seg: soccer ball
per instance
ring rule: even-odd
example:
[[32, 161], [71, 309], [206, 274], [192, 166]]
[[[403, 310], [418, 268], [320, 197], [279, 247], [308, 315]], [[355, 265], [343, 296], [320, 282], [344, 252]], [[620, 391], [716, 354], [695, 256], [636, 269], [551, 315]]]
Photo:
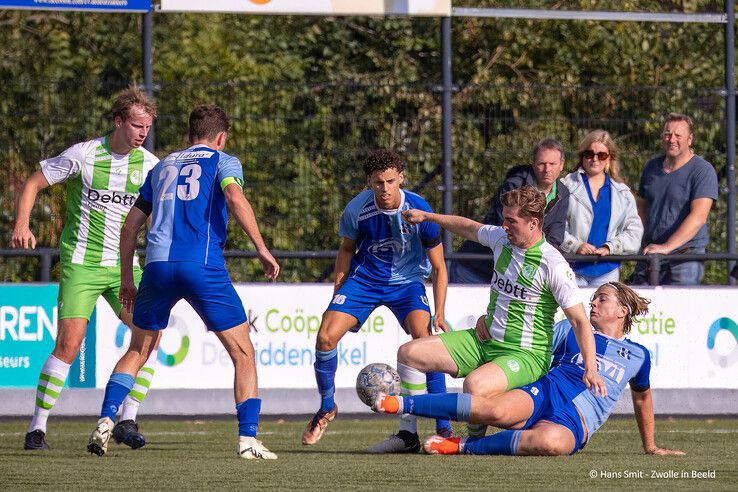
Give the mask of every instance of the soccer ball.
[[358, 396], [365, 405], [371, 406], [376, 396], [380, 392], [397, 397], [400, 393], [401, 382], [400, 377], [396, 369], [385, 363], [372, 363], [363, 368], [358, 374], [356, 382], [356, 389]]

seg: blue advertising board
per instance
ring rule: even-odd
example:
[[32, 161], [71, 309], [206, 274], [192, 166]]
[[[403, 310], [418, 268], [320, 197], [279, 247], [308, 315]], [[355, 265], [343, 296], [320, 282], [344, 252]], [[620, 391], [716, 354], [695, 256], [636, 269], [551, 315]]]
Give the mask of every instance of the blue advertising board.
[[[0, 289], [0, 387], [36, 387], [40, 370], [54, 347], [58, 323], [57, 306], [58, 284], [1, 284]], [[95, 329], [95, 313], [93, 313], [80, 353], [73, 363], [66, 384], [73, 387], [95, 387], [96, 350]]]
[[84, 10], [82, 11], [145, 13], [151, 11], [151, 0], [0, 0], [0, 8], [6, 8], [52, 10]]

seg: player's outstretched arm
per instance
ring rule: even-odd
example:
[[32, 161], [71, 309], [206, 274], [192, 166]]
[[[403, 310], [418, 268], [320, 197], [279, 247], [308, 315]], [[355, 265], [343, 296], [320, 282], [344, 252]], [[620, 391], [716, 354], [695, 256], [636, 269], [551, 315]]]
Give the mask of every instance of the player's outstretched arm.
[[563, 310], [571, 325], [581, 352], [584, 364], [584, 370], [583, 381], [588, 389], [592, 390], [594, 394], [602, 396], [603, 398], [607, 396], [607, 390], [604, 382], [597, 372], [596, 353], [596, 347], [591, 325], [583, 305], [580, 303]]
[[140, 207], [143, 207], [150, 211], [150, 205], [139, 196], [139, 198], [127, 215], [126, 219], [121, 230], [120, 243], [119, 247], [120, 251], [120, 260], [121, 280], [119, 292], [119, 300], [123, 309], [131, 313], [133, 310], [133, 306], [137, 291], [133, 276], [133, 260], [136, 243], [137, 234], [141, 227], [146, 221], [149, 214]]
[[432, 272], [432, 280], [434, 300], [434, 314], [432, 330], [438, 332], [438, 331], [449, 332], [449, 328], [446, 324], [445, 319], [445, 304], [447, 292], [448, 280], [448, 276], [444, 258], [443, 244], [439, 244], [434, 247], [426, 251], [428, 257], [431, 264]]
[[48, 181], [41, 171], [37, 171], [28, 178], [24, 184], [16, 202], [16, 218], [14, 228], [11, 235], [11, 240], [10, 244], [12, 248], [35, 249], [36, 245], [36, 239], [30, 228], [30, 214], [39, 191], [49, 186]]
[[265, 276], [270, 279], [276, 279], [279, 273], [279, 265], [266, 246], [260, 233], [252, 207], [246, 197], [244, 196], [242, 188], [236, 183], [232, 183], [225, 186], [224, 193], [228, 207], [241, 227], [246, 233], [256, 248], [257, 254], [265, 273]]
[[404, 220], [411, 224], [418, 224], [427, 221], [435, 222], [441, 227], [452, 233], [473, 241], [478, 242], [478, 238], [477, 234], [483, 224], [467, 218], [459, 216], [439, 214], [416, 209], [410, 209], [402, 213]]
[[686, 455], [684, 451], [661, 448], [657, 447], [655, 443], [655, 421], [654, 417], [652, 393], [650, 388], [643, 391], [636, 391], [631, 389], [635, 417], [637, 422], [644, 450], [646, 454], [661, 455]]

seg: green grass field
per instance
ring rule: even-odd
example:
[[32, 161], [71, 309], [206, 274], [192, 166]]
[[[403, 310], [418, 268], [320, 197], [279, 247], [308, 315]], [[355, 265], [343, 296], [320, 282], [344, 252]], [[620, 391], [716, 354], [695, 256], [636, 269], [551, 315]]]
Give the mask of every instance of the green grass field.
[[[633, 418], [613, 418], [595, 435], [587, 447], [575, 456], [550, 458], [402, 455], [367, 455], [362, 450], [396, 430], [396, 420], [389, 418], [362, 418], [339, 416], [318, 445], [310, 447], [301, 446], [300, 437], [307, 419], [278, 420], [268, 417], [262, 419], [260, 439], [280, 457], [275, 461], [246, 461], [235, 456], [236, 424], [234, 419], [185, 420], [150, 418], [141, 420], [141, 429], [147, 438], [147, 446], [137, 451], [113, 444], [104, 458], [86, 454], [87, 436], [94, 426], [94, 419], [50, 419], [48, 440], [52, 449], [47, 452], [26, 452], [21, 447], [28, 420], [8, 419], [0, 421], [0, 490], [72, 489], [149, 490], [235, 489], [266, 490], [308, 489], [341, 490], [489, 490], [534, 489], [583, 490], [597, 489], [710, 490], [736, 490], [738, 486], [738, 419], [662, 419], [657, 422], [657, 445], [686, 450], [689, 455], [681, 457], [644, 456]], [[714, 470], [714, 478], [691, 478], [693, 471]], [[431, 434], [430, 421], [421, 421], [421, 435]], [[662, 478], [651, 478], [652, 472], [660, 473]], [[461, 433], [465, 427], [458, 425], [454, 428]]]

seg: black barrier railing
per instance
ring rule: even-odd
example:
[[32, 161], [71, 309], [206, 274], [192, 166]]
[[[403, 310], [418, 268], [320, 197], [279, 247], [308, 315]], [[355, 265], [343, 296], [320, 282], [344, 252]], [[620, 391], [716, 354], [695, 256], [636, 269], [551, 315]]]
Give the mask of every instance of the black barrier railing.
[[[642, 261], [648, 263], [649, 283], [654, 286], [659, 285], [659, 275], [663, 261], [720, 261], [731, 262], [738, 261], [738, 254], [726, 253], [720, 253], [688, 254], [615, 255], [601, 256], [585, 255], [563, 255], [570, 262], [584, 262], [593, 263], [606, 261], [611, 262], [635, 262]], [[0, 257], [40, 257], [40, 263], [37, 278], [42, 282], [51, 282], [51, 270], [59, 256], [59, 250], [55, 248], [39, 248], [33, 250], [11, 249], [0, 249]], [[275, 250], [270, 251], [276, 259], [334, 259], [339, 251], [333, 250], [311, 251], [284, 251]], [[462, 253], [450, 252], [445, 254], [446, 260], [489, 260], [489, 255], [482, 253]], [[256, 258], [258, 254], [254, 251], [240, 250], [227, 250], [223, 253], [225, 258]], [[738, 275], [737, 271], [729, 272], [729, 278]], [[138, 254], [145, 257], [145, 250], [139, 249]]]

